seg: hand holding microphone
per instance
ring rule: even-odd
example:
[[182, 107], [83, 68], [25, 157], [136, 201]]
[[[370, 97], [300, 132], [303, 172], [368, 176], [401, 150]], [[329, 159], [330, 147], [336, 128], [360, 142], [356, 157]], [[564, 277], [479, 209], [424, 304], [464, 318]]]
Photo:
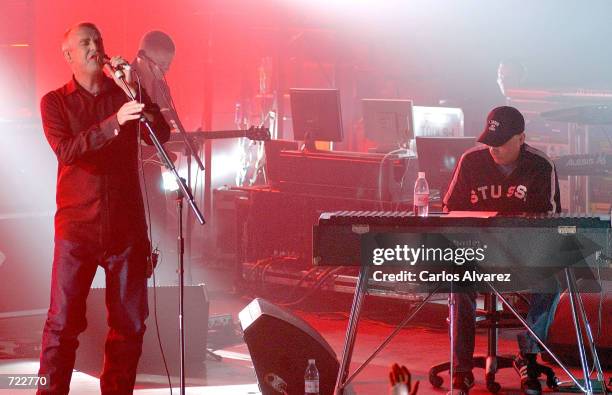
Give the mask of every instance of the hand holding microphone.
[[[118, 86], [124, 90], [128, 96], [135, 97], [136, 93], [136, 90], [132, 80], [132, 74], [130, 65], [126, 60], [119, 56], [114, 56], [110, 58], [105, 54], [100, 55], [100, 61]], [[130, 91], [128, 92], [125, 85], [121, 79], [125, 79]]]
[[129, 77], [124, 71], [128, 71], [131, 78], [131, 67], [127, 61], [120, 56], [115, 56], [111, 58], [106, 54], [102, 54], [100, 58], [102, 64], [109, 67], [113, 74], [113, 75], [117, 73], [118, 77], [122, 76]]
[[[104, 65], [104, 67], [114, 80], [116, 84], [124, 90], [129, 97], [136, 97], [136, 90], [132, 83], [131, 68], [129, 64], [126, 60], [119, 56], [115, 56], [110, 58], [105, 54], [100, 54], [99, 59], [100, 63]], [[116, 114], [119, 125], [123, 125], [129, 121], [136, 120], [140, 118], [145, 105], [135, 100], [132, 100], [122, 105]], [[125, 85], [123, 79], [127, 84], [127, 86]], [[127, 89], [127, 88], [129, 88], [129, 94]]]

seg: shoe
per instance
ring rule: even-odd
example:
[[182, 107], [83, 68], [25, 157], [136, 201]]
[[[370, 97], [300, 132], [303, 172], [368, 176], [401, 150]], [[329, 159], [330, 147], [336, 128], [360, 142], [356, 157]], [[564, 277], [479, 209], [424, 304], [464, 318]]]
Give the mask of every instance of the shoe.
[[521, 393], [528, 395], [542, 395], [542, 388], [538, 378], [540, 375], [540, 371], [536, 359], [538, 354], [524, 354], [520, 353], [513, 361], [513, 367], [521, 379]]
[[474, 385], [475, 380], [473, 374], [470, 370], [469, 372], [457, 372], [453, 374], [452, 385], [452, 390], [448, 392], [448, 395], [468, 395], [469, 391]]

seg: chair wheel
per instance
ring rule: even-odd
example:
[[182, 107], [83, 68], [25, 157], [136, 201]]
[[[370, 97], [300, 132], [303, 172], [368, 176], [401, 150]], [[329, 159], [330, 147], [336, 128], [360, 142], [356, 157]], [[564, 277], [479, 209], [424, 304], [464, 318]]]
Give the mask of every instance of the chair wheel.
[[442, 386], [444, 379], [436, 374], [430, 374], [429, 377], [429, 381], [432, 386], [436, 388], [440, 388]]
[[558, 378], [555, 376], [554, 375], [550, 376], [547, 375], [546, 384], [548, 388], [553, 389], [557, 389], [558, 387]]
[[499, 392], [501, 389], [501, 385], [498, 383], [494, 381], [490, 382], [487, 382], [486, 384], [487, 390], [491, 393], [495, 394]]
[[495, 394], [499, 392], [501, 388], [501, 385], [495, 381], [495, 373], [489, 373], [485, 375], [486, 386], [488, 391]]

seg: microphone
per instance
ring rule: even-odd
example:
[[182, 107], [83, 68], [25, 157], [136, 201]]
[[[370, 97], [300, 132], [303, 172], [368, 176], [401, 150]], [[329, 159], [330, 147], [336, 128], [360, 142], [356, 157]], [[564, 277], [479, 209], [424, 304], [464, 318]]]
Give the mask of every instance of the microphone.
[[124, 71], [127, 70], [131, 70], [131, 66], [127, 63], [123, 63], [116, 66], [113, 66], [110, 61], [111, 59], [105, 54], [103, 54], [99, 56], [100, 61], [104, 66], [108, 66], [112, 73], [113, 74], [114, 74], [116, 78], [120, 78], [125, 77], [125, 75]]

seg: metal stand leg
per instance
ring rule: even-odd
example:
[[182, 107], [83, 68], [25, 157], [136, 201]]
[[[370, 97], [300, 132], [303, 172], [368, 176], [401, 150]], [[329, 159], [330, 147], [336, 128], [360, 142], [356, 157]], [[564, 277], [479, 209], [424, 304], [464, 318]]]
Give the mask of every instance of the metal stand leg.
[[451, 281], [449, 299], [449, 310], [450, 340], [450, 356], [449, 361], [450, 365], [449, 367], [450, 383], [451, 381], [450, 389], [451, 387], [450, 393], [454, 395], [454, 390], [452, 384], [454, 372], [454, 354], [455, 334], [454, 336], [455, 328], [455, 295], [453, 287], [455, 281]]
[[584, 392], [588, 395], [592, 395], [593, 393], [592, 384], [590, 380], [589, 368], [582, 333], [578, 316], [577, 306], [578, 302], [576, 301], [577, 295], [576, 284], [574, 283], [572, 275], [569, 268], [565, 268], [565, 272], [566, 280], [567, 281], [573, 320], [575, 330], [581, 365], [583, 371], [585, 390]]
[[[492, 327], [488, 329], [488, 342], [486, 362], [485, 373], [487, 377], [490, 375], [495, 375], [498, 369], [497, 364], [497, 355], [498, 351], [497, 349], [498, 327]], [[485, 297], [485, 303], [484, 310], [497, 312], [497, 298], [492, 294], [487, 294]], [[492, 325], [495, 326], [495, 317]]]
[[179, 235], [177, 239], [178, 257], [179, 293], [179, 336], [180, 358], [180, 395], [185, 395], [185, 343], [184, 320], [184, 248], [183, 225], [183, 195], [179, 188], [177, 192], [176, 204], [177, 206], [178, 228]]
[[343, 384], [345, 386], [349, 384], [378, 354], [416, 315], [426, 304], [429, 300], [437, 291], [441, 286], [437, 285], [432, 292], [429, 293], [427, 297], [420, 302], [404, 319], [396, 328], [379, 346], [355, 371]]
[[516, 309], [512, 306], [506, 298], [502, 295], [497, 290], [490, 282], [486, 281], [486, 284], [490, 287], [493, 292], [502, 302], [509, 310], [521, 323], [543, 349], [549, 353], [554, 360], [566, 373], [570, 378], [582, 392], [586, 393], [586, 389], [582, 386], [578, 380], [560, 360], [535, 332], [531, 328], [529, 325]]
[[602, 388], [605, 388], [605, 379], [596, 348], [595, 343], [594, 337], [588, 319], [581, 295], [578, 291], [575, 277], [573, 271], [570, 270], [569, 272], [573, 285], [577, 292], [577, 298], [578, 305], [587, 336], [587, 339], [589, 342], [590, 349], [593, 357], [595, 370], [596, 369], [598, 381], [602, 383]]
[[343, 350], [342, 357], [335, 388], [335, 395], [342, 395], [345, 387], [345, 381], [348, 375], [351, 360], [358, 326], [363, 299], [367, 290], [369, 267], [362, 265], [360, 271], [358, 280], [352, 305]]

